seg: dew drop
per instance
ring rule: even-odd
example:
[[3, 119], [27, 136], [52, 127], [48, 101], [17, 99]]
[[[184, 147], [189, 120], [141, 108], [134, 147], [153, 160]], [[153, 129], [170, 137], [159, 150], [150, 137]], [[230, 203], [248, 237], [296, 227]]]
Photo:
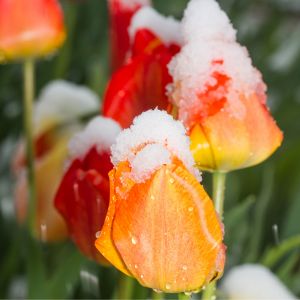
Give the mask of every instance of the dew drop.
[[155, 200], [155, 196], [151, 195], [150, 198], [151, 200]]
[[138, 265], [136, 263], [134, 266], [135, 269], [138, 269]]
[[153, 289], [154, 292], [158, 293], [162, 293], [162, 291], [158, 289]]
[[171, 284], [167, 283], [165, 286], [166, 290], [170, 290], [171, 288]]
[[186, 271], [188, 268], [185, 264], [184, 266], [183, 264], [182, 269]]
[[101, 231], [97, 231], [95, 235], [97, 239], [98, 238], [101, 236]]
[[137, 244], [137, 239], [134, 237], [132, 237], [131, 240], [132, 244], [135, 245]]
[[183, 293], [187, 296], [191, 296], [192, 294], [192, 292], [185, 292]]
[[172, 178], [170, 180], [169, 178], [169, 183], [172, 184], [176, 181]]
[[141, 273], [140, 278], [143, 279], [144, 277], [143, 273], [142, 275]]
[[189, 207], [188, 210], [190, 212], [191, 212], [195, 209], [193, 207]]

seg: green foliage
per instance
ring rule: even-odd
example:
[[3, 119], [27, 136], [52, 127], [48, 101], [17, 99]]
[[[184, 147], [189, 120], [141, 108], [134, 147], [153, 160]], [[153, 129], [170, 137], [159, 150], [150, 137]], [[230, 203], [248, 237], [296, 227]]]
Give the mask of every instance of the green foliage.
[[[299, 263], [300, 235], [300, 166], [299, 162], [300, 146], [300, 90], [299, 86], [300, 70], [300, 6], [298, 1], [270, 0], [220, 0], [220, 4], [230, 16], [234, 25], [238, 30], [239, 39], [249, 50], [255, 64], [262, 72], [268, 86], [270, 107], [285, 135], [284, 144], [271, 159], [259, 166], [229, 174], [226, 191], [225, 220], [226, 242], [228, 249], [227, 270], [234, 265], [249, 262], [260, 262], [271, 268], [296, 295], [300, 296], [300, 267]], [[0, 298], [16, 298], [25, 294], [24, 287], [28, 286], [28, 298], [108, 298], [113, 296], [113, 290], [117, 285], [119, 278], [115, 270], [97, 266], [83, 258], [71, 244], [47, 245], [36, 243], [17, 225], [12, 213], [13, 207], [12, 191], [13, 183], [9, 163], [16, 141], [22, 130], [22, 85], [21, 66], [17, 64], [0, 65], [0, 174], [1, 178], [0, 183]], [[78, 83], [85, 84], [102, 96], [109, 76], [108, 55], [108, 20], [105, 0], [91, 0], [87, 1], [63, 1], [68, 32], [67, 42], [57, 55], [37, 64], [37, 93], [46, 83], [55, 78], [62, 78]], [[154, 5], [162, 12], [180, 18], [188, 0], [155, 0]], [[149, 297], [150, 291], [134, 285], [135, 298]], [[275, 223], [278, 229], [278, 236], [274, 235], [272, 228]], [[206, 175], [205, 185], [209, 189], [210, 175]]]

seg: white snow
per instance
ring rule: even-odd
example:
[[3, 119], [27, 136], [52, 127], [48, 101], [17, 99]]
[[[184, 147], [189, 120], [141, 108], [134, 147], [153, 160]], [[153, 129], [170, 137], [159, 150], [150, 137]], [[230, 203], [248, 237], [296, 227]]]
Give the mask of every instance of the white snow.
[[216, 1], [208, 0], [196, 0], [190, 1], [184, 13], [183, 24], [183, 32], [184, 38], [186, 42], [193, 41], [196, 39], [218, 40], [226, 42], [234, 42], [236, 38], [236, 31], [233, 27], [228, 17], [221, 9], [219, 5]]
[[136, 7], [137, 6], [150, 6], [151, 4], [151, 0], [111, 0], [109, 1], [114, 1], [118, 2], [125, 7], [129, 9], [132, 9]]
[[99, 111], [99, 97], [92, 91], [84, 86], [80, 86], [64, 80], [55, 80], [44, 87], [37, 100], [34, 113], [36, 126], [38, 126], [44, 119], [53, 118], [59, 122], [65, 122], [70, 121], [79, 117], [90, 113]]
[[78, 158], [82, 159], [88, 152], [93, 146], [96, 146], [97, 151], [100, 155], [104, 151], [110, 151], [110, 147], [115, 141], [117, 135], [121, 132], [121, 128], [118, 123], [111, 119], [99, 116], [97, 116], [90, 121], [84, 129], [73, 137], [69, 143], [69, 152], [72, 159]]
[[166, 17], [158, 13], [157, 11], [150, 7], [143, 7], [135, 13], [132, 19], [131, 24], [128, 31], [130, 36], [131, 40], [133, 40], [137, 31], [140, 29], [148, 29], [154, 34], [163, 42], [167, 45], [176, 44], [180, 45], [183, 43], [183, 39], [181, 31], [181, 23], [172, 17]]
[[135, 118], [131, 127], [122, 131], [117, 138], [115, 144], [111, 147], [112, 157], [112, 163], [116, 166], [123, 161], [128, 161], [132, 168], [132, 176], [136, 181], [141, 182], [150, 177], [153, 172], [158, 169], [161, 165], [169, 163], [171, 157], [176, 157], [181, 160], [190, 172], [193, 173], [200, 181], [200, 172], [194, 167], [195, 163], [190, 150], [190, 143], [189, 139], [185, 134], [185, 129], [183, 125], [180, 121], [176, 121], [169, 115], [166, 112], [155, 109], [143, 113], [139, 116]]
[[227, 17], [215, 0], [191, 0], [185, 12], [182, 24], [186, 43], [183, 47], [180, 53], [173, 58], [168, 67], [174, 81], [170, 96], [179, 109], [179, 117], [186, 124], [188, 113], [194, 106], [201, 105], [198, 95], [206, 92], [209, 87], [214, 87], [217, 83], [214, 77], [216, 73], [226, 75], [229, 79], [226, 86], [226, 90], [221, 91], [227, 99], [229, 108], [232, 115], [238, 118], [243, 118], [242, 111], [238, 111], [236, 107], [241, 94], [247, 95], [251, 93], [256, 93], [261, 96], [264, 95], [266, 88], [262, 80], [261, 75], [257, 69], [252, 66], [252, 62], [246, 48], [237, 43], [236, 38], [236, 33]]
[[[159, 169], [160, 166], [165, 165], [171, 163], [170, 152], [163, 146], [159, 144], [148, 144], [139, 152], [136, 155], [132, 160], [131, 163], [133, 178], [137, 181], [143, 181], [148, 178], [148, 175], [155, 171]], [[148, 158], [151, 157], [151, 159]]]
[[255, 264], [245, 264], [232, 268], [225, 277], [221, 285], [221, 290], [226, 293], [228, 299], [250, 300], [263, 299], [276, 299], [280, 300], [297, 299], [270, 270], [265, 267], [261, 265]]

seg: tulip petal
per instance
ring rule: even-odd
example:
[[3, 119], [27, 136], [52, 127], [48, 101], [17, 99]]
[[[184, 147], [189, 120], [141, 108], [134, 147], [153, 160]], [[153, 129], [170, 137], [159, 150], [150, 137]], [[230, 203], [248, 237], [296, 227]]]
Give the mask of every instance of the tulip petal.
[[[211, 200], [202, 187], [182, 164], [173, 164], [163, 167], [152, 175], [150, 179], [143, 183], [133, 185], [127, 192], [127, 196], [121, 200], [117, 201], [117, 205], [112, 223], [112, 232], [110, 238], [121, 255], [126, 266], [142, 285], [168, 292], [192, 291], [200, 288], [222, 272], [224, 264], [224, 247], [222, 243], [223, 233]], [[115, 189], [111, 191], [118, 199], [118, 186], [116, 183]], [[112, 181], [116, 178], [112, 172]]]
[[[265, 105], [259, 100], [258, 96], [254, 94], [248, 97], [242, 95], [238, 104], [242, 106], [239, 110], [240, 115], [233, 115], [228, 104], [225, 108], [214, 115], [204, 119], [201, 124], [202, 133], [200, 134], [198, 128], [194, 127], [191, 132], [192, 145], [192, 149], [196, 162], [201, 168], [213, 170], [214, 169], [225, 171], [251, 166], [260, 163], [272, 154], [281, 144], [283, 137], [282, 133], [271, 116]], [[208, 143], [210, 144], [211, 157], [207, 156], [205, 145]], [[202, 135], [208, 138], [206, 140], [202, 139]]]
[[[101, 235], [96, 239], [95, 245], [99, 252], [112, 264], [118, 269], [126, 275], [131, 276], [131, 274], [124, 263], [119, 253], [116, 248], [112, 239], [112, 233], [111, 235], [112, 226], [116, 209], [116, 202], [117, 200], [114, 194], [115, 189], [114, 178], [117, 178], [115, 174], [117, 170], [113, 169], [109, 174], [110, 180], [110, 200], [108, 209], [104, 224], [101, 230]], [[125, 166], [124, 169], [129, 168]]]
[[54, 0], [30, 0], [26, 1], [18, 0], [13, 1], [7, 0], [0, 0], [0, 60], [7, 60], [22, 59], [28, 57], [45, 56], [57, 49], [65, 40], [65, 33], [63, 21], [63, 15], [58, 1]]

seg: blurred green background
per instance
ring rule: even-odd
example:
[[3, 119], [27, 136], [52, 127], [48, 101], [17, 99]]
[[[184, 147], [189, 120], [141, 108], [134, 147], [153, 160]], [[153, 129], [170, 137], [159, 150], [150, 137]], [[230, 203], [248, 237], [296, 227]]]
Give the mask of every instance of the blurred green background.
[[[235, 265], [247, 262], [259, 262], [268, 265], [296, 295], [300, 295], [300, 121], [300, 0], [220, 0], [220, 5], [229, 15], [238, 32], [239, 41], [248, 48], [254, 63], [262, 72], [268, 87], [268, 103], [274, 116], [285, 135], [283, 146], [269, 160], [259, 166], [239, 171], [229, 174], [227, 183], [225, 213], [226, 242], [228, 249], [227, 269]], [[27, 289], [31, 298], [106, 298], [114, 296], [113, 291], [119, 279], [116, 271], [98, 266], [82, 257], [71, 243], [66, 243], [51, 245], [36, 245], [15, 222], [12, 196], [13, 182], [9, 167], [10, 158], [22, 130], [22, 69], [18, 63], [0, 66], [0, 214], [0, 298], [25, 298]], [[37, 64], [37, 94], [44, 85], [53, 79], [62, 78], [77, 83], [86, 85], [102, 96], [109, 76], [108, 55], [109, 51], [108, 38], [108, 21], [106, 0], [87, 0], [85, 1], [62, 1], [68, 33], [67, 42], [58, 54]], [[181, 17], [188, 0], [154, 0], [154, 6], [162, 13]], [[134, 283], [135, 287], [134, 297], [139, 298], [146, 298], [150, 292]], [[210, 190], [210, 174], [204, 176], [205, 187]]]

